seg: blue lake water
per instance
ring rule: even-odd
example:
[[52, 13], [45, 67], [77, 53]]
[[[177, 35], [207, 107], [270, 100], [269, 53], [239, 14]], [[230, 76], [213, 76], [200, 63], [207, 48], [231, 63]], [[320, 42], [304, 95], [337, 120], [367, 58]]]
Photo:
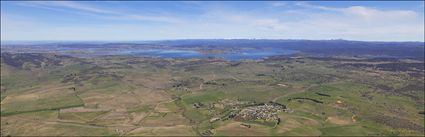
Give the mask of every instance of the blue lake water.
[[222, 58], [228, 60], [254, 60], [266, 58], [271, 56], [286, 55], [297, 53], [298, 51], [279, 48], [264, 48], [260, 49], [246, 48], [242, 48], [235, 52], [215, 53], [207, 54], [192, 50], [188, 49], [156, 48], [152, 48], [154, 49], [119, 47], [121, 46], [109, 47], [73, 47], [53, 46], [49, 47], [41, 46], [32, 46], [30, 47], [24, 47], [25, 50], [30, 53], [58, 53], [66, 55], [81, 57], [99, 56], [108, 55], [125, 55], [142, 56], [151, 57], [174, 58], [186, 59], [195, 58]]
[[166, 58], [179, 58], [183, 59], [198, 58], [207, 58], [212, 57], [219, 58], [223, 58], [227, 60], [243, 60], [247, 59], [254, 60], [261, 59], [272, 56], [281, 55], [287, 55], [296, 53], [296, 51], [292, 50], [279, 49], [247, 50], [240, 51], [238, 52], [214, 54], [203, 54], [196, 51], [188, 50], [176, 50], [156, 49], [151, 49], [147, 50], [124, 51], [123, 51], [118, 54], [126, 55], [145, 56], [152, 56]]

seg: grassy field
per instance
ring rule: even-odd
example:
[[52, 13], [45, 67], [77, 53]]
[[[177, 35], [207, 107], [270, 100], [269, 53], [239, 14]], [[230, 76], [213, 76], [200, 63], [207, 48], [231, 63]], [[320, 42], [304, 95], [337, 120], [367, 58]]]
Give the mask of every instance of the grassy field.
[[[68, 95], [70, 96], [59, 96], [34, 99], [23, 100], [18, 97], [8, 97], [4, 104], [2, 104], [2, 109], [1, 113], [3, 117], [4, 116], [22, 113], [33, 112], [47, 110], [55, 110], [73, 107], [83, 106], [84, 105], [82, 101], [77, 96], [73, 95]], [[8, 101], [11, 100], [13, 101]]]

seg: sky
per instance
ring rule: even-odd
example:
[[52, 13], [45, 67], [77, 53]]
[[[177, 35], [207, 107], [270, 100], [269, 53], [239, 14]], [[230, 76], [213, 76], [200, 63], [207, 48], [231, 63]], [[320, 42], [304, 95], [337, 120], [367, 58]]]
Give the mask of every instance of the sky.
[[256, 1], [247, 2], [215, 1], [202, 2], [198, 1], [167, 1], [158, 2], [142, 1], [129, 1], [123, 2], [109, 1], [1, 1], [1, 41], [30, 40], [81, 40], [120, 41], [155, 40], [184, 39], [304, 39], [318, 40], [339, 39], [371, 41], [424, 41], [424, 1], [382, 1], [378, 2], [368, 1], [350, 1], [340, 2], [332, 1]]

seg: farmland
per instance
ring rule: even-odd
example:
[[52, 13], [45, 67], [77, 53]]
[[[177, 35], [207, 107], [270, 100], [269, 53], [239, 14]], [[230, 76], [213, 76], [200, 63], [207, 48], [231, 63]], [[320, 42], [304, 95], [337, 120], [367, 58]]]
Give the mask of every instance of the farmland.
[[[1, 136], [38, 135], [199, 135], [211, 136], [234, 135], [384, 135], [424, 135], [424, 88], [423, 83], [424, 69], [422, 65], [412, 65], [416, 63], [424, 64], [422, 60], [408, 59], [382, 60], [375, 58], [335, 57], [311, 57], [307, 56], [283, 57], [252, 61], [238, 61], [238, 63], [217, 59], [168, 59], [148, 57], [122, 56], [109, 56], [82, 58], [41, 53], [2, 53], [1, 72]], [[285, 107], [276, 110], [267, 103], [275, 103]]]

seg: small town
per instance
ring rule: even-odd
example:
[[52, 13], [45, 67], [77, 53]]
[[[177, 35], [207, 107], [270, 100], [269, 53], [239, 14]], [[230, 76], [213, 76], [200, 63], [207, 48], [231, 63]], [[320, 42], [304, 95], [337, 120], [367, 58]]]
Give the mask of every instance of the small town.
[[270, 103], [260, 104], [255, 106], [251, 106], [243, 109], [234, 117], [236, 120], [255, 120], [259, 119], [267, 121], [276, 121], [280, 122], [280, 120], [277, 115], [278, 112], [281, 112], [285, 110], [286, 108], [286, 106], [276, 103], [272, 102], [268, 102]]

